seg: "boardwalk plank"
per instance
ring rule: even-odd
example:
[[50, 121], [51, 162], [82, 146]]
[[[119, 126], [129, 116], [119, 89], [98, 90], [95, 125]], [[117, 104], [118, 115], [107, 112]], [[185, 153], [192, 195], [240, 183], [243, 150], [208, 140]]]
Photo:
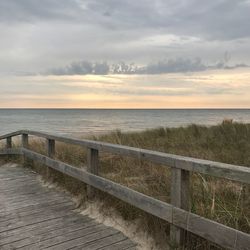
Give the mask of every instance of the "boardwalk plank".
[[126, 240], [119, 241], [111, 245], [106, 246], [104, 247], [98, 248], [96, 249], [107, 250], [119, 250], [124, 249], [122, 250], [129, 249], [132, 247], [135, 247], [135, 244], [133, 242], [132, 243], [130, 239], [124, 239]]
[[[122, 234], [118, 233], [118, 234], [113, 235], [97, 240], [90, 244], [84, 244], [80, 246], [77, 248], [76, 249], [92, 250], [93, 249], [100, 249], [104, 247], [110, 247], [113, 244], [122, 241], [123, 241], [128, 238]], [[107, 248], [109, 249], [111, 248]], [[122, 249], [121, 247], [120, 249]]]
[[103, 228], [105, 227], [101, 228], [100, 227], [99, 231], [97, 230], [88, 234], [82, 235], [78, 237], [75, 237], [70, 240], [68, 240], [56, 245], [51, 245], [48, 249], [52, 250], [69, 249], [75, 246], [77, 246], [81, 245], [83, 247], [80, 249], [85, 249], [85, 246], [92, 243], [96, 241], [107, 237], [112, 235], [116, 235], [118, 232], [111, 228]]
[[69, 249], [75, 247], [80, 247], [80, 249], [101, 249], [109, 246], [115, 249], [127, 249], [124, 247], [128, 247], [136, 245], [119, 231], [99, 223], [87, 216], [83, 216], [75, 210], [76, 206], [67, 194], [59, 192], [53, 189], [45, 187], [38, 179], [36, 174], [27, 169], [21, 168], [16, 166], [12, 168], [9, 164], [4, 166], [0, 166], [0, 250], [21, 249], [25, 250], [50, 249]]
[[[14, 234], [1, 239], [1, 243], [0, 247], [11, 243], [14, 242], [23, 240], [31, 236], [35, 238], [35, 237], [39, 237], [39, 240], [43, 239], [51, 237], [76, 230], [83, 228], [87, 226], [97, 225], [97, 223], [89, 218], [87, 217], [83, 220], [79, 221], [73, 220], [75, 221], [69, 221], [65, 223], [65, 221], [56, 225], [52, 224], [46, 227], [38, 228], [36, 228], [32, 230], [32, 234], [28, 231], [23, 231], [17, 234]], [[29, 245], [32, 242], [28, 242]]]
[[[31, 247], [37, 245], [38, 242], [40, 247], [40, 248], [47, 244], [48, 241], [50, 246], [50, 242], [57, 242], [59, 238], [59, 240], [63, 240], [65, 239], [65, 235], [70, 234], [77, 234], [77, 232], [82, 230], [96, 227], [101, 225], [97, 225], [95, 222], [91, 221], [93, 222], [73, 224], [75, 225], [68, 228], [61, 228], [54, 231], [46, 232], [42, 234], [32, 233], [32, 235], [28, 235], [24, 237], [21, 239], [12, 239], [12, 242], [8, 243], [2, 245], [2, 247], [10, 247], [10, 246], [18, 249], [20, 248], [24, 248]], [[96, 230], [95, 228], [94, 231]], [[86, 231], [81, 231], [84, 232]]]

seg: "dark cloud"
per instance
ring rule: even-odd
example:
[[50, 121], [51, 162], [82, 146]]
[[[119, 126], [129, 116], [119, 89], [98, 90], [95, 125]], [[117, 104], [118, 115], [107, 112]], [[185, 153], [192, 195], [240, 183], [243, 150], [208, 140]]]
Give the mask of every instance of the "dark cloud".
[[43, 74], [54, 75], [83, 75], [90, 74], [105, 75], [109, 73], [110, 69], [109, 65], [105, 62], [99, 62], [93, 63], [86, 61], [83, 61], [79, 62], [74, 62], [70, 64], [70, 65], [63, 68], [58, 68], [52, 69]]
[[175, 73], [196, 72], [203, 71], [211, 69], [234, 69], [238, 68], [249, 67], [248, 65], [244, 64], [238, 64], [230, 65], [226, 58], [217, 63], [210, 65], [203, 63], [200, 58], [190, 59], [177, 58], [177, 59], [167, 59], [159, 61], [155, 63], [151, 63], [145, 66], [139, 66], [132, 63], [128, 64], [124, 62], [121, 62], [113, 64], [109, 64], [106, 62], [94, 62], [94, 63], [87, 61], [74, 62], [69, 65], [65, 67], [52, 69], [47, 71], [41, 74], [48, 75], [79, 75], [94, 74], [98, 75], [117, 74], [154, 74]]

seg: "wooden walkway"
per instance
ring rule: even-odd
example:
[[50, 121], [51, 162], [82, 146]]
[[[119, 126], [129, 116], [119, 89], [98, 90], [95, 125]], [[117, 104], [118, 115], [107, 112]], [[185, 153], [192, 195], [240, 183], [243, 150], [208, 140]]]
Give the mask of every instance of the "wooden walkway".
[[115, 229], [99, 223], [87, 216], [84, 216], [75, 211], [75, 206], [70, 197], [65, 194], [43, 186], [37, 179], [36, 174], [27, 169], [11, 165], [0, 166], [0, 250], [23, 249], [27, 250], [44, 249], [62, 250], [65, 249], [101, 249], [105, 250], [126, 249], [133, 250], [137, 248], [134, 243], [120, 232]]

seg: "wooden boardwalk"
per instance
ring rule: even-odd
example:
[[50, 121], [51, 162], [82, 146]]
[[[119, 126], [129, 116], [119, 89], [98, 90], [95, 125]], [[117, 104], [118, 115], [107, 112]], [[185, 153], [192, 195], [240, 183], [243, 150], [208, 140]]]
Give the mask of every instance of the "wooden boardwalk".
[[84, 216], [75, 211], [75, 206], [70, 197], [65, 194], [43, 186], [37, 179], [36, 174], [27, 169], [11, 165], [0, 166], [0, 250], [23, 249], [27, 250], [44, 249], [62, 250], [65, 249], [101, 249], [105, 250], [126, 249], [132, 250], [136, 248], [135, 244], [123, 234], [115, 229], [99, 223], [87, 216]]

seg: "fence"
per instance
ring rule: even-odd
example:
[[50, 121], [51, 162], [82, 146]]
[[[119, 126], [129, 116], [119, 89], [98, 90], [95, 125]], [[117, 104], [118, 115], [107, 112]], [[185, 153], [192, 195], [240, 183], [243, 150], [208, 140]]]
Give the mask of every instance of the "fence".
[[[189, 189], [190, 173], [195, 172], [248, 184], [250, 184], [250, 168], [246, 167], [181, 156], [154, 151], [101, 142], [88, 140], [80, 140], [33, 131], [23, 130], [0, 136], [0, 140], [6, 139], [6, 149], [1, 151], [1, 155], [21, 155], [38, 162], [77, 179], [88, 185], [88, 197], [94, 196], [94, 188], [101, 190], [142, 210], [166, 221], [171, 224], [170, 239], [178, 244], [182, 244], [185, 236], [185, 232], [190, 232], [216, 244], [229, 249], [250, 249], [250, 235], [240, 231], [192, 213], [189, 210]], [[103, 151], [124, 156], [128, 156], [143, 160], [147, 160], [167, 167], [171, 167], [171, 204], [163, 202], [148, 196], [104, 178], [98, 175], [99, 165], [99, 151]], [[86, 147], [88, 151], [87, 170], [78, 168], [54, 159], [56, 141]], [[40, 154], [28, 149], [28, 141], [29, 135], [41, 137], [47, 140], [47, 155]], [[12, 137], [22, 135], [22, 144], [20, 148], [12, 148]]]

